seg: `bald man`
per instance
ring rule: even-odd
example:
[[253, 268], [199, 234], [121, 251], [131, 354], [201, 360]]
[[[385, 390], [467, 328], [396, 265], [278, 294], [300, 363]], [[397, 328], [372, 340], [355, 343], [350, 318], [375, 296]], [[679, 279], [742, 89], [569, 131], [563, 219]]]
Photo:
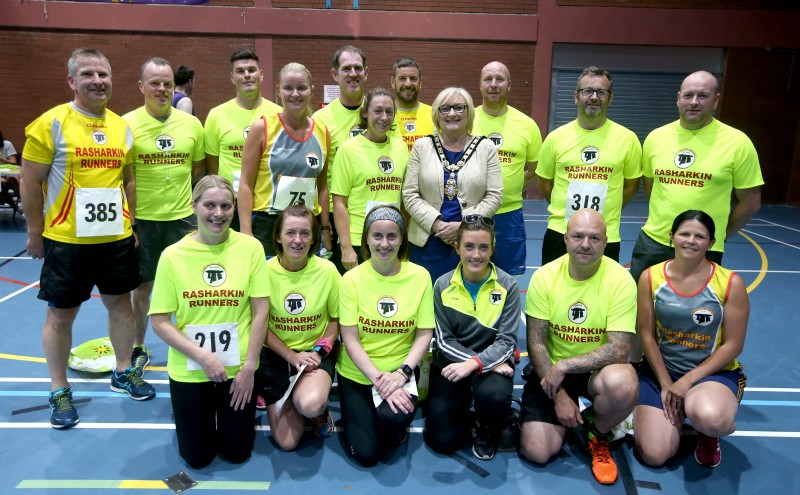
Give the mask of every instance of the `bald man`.
[[[631, 273], [636, 281], [645, 268], [674, 257], [674, 252], [669, 240], [669, 231], [675, 214], [688, 209], [701, 209], [712, 217], [718, 232], [723, 232], [707, 253], [708, 258], [718, 263], [722, 260], [725, 240], [736, 234], [760, 208], [763, 180], [757, 153], [751, 141], [744, 133], [715, 119], [713, 114], [719, 103], [720, 95], [716, 78], [708, 72], [700, 71], [691, 74], [685, 78], [677, 95], [677, 103], [680, 119], [655, 130], [648, 135], [643, 146], [642, 165], [645, 191], [649, 201], [649, 215], [632, 252]], [[730, 209], [732, 192], [735, 206]]]
[[[761, 204], [761, 187], [764, 183], [756, 150], [748, 137], [742, 132], [715, 119], [713, 114], [720, 101], [718, 81], [713, 75], [705, 71], [698, 71], [685, 78], [676, 97], [680, 119], [655, 130], [648, 135], [643, 145], [642, 168], [645, 192], [649, 200], [649, 215], [633, 249], [630, 272], [636, 282], [645, 269], [674, 257], [674, 251], [669, 238], [671, 224], [677, 212], [693, 209], [702, 210], [711, 216], [718, 232], [722, 232], [705, 256], [709, 259], [721, 265], [725, 241], [738, 232], [759, 209]], [[630, 358], [631, 362], [640, 362], [642, 355], [641, 345], [636, 338]], [[735, 206], [731, 210], [731, 195]]]
[[[521, 453], [533, 463], [545, 464], [561, 450], [566, 430], [582, 423], [587, 433], [587, 443], [592, 456], [592, 473], [601, 484], [613, 484], [617, 477], [617, 468], [609, 450], [609, 431], [631, 413], [638, 395], [638, 380], [635, 370], [627, 361], [636, 326], [636, 287], [626, 269], [603, 254], [607, 242], [605, 221], [594, 209], [581, 209], [570, 217], [564, 237], [567, 254], [545, 265], [533, 274], [526, 296], [527, 340], [530, 363], [522, 374], [526, 381], [522, 395], [521, 426]], [[580, 413], [578, 402], [580, 396], [593, 401], [594, 417], [591, 421]]]
[[476, 109], [472, 134], [485, 136], [493, 142], [498, 152], [503, 181], [503, 194], [501, 206], [493, 217], [496, 223], [496, 249], [491, 261], [511, 275], [523, 275], [526, 267], [526, 235], [522, 209], [523, 192], [535, 181], [535, 171], [542, 143], [541, 132], [533, 119], [507, 104], [511, 83], [509, 68], [497, 61], [488, 64], [481, 70], [480, 87], [482, 98], [482, 105]]

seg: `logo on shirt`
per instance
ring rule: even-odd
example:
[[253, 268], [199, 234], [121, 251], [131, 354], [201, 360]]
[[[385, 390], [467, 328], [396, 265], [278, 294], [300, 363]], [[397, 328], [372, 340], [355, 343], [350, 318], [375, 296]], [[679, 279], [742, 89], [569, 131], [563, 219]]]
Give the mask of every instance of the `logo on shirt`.
[[107, 143], [107, 137], [105, 133], [101, 130], [95, 130], [92, 134], [93, 141], [97, 144], [99, 145], [103, 145]]
[[386, 174], [391, 174], [394, 170], [394, 164], [390, 157], [386, 156], [383, 156], [378, 159], [378, 164], [382, 173]]
[[363, 133], [365, 129], [362, 129], [357, 125], [352, 128], [351, 127], [349, 134], [351, 139]]
[[226, 278], [226, 273], [225, 269], [221, 265], [215, 264], [211, 264], [206, 266], [203, 270], [203, 279], [206, 284], [212, 287], [217, 287], [221, 285], [225, 282]]
[[599, 151], [596, 147], [588, 146], [581, 151], [581, 159], [583, 163], [588, 165], [596, 162], [599, 158]]
[[284, 308], [287, 313], [294, 315], [299, 314], [303, 312], [306, 306], [305, 298], [302, 294], [294, 292], [296, 293], [290, 293], [285, 297], [284, 302]]
[[587, 308], [583, 303], [579, 302], [574, 304], [569, 308], [568, 313], [568, 317], [570, 321], [576, 324], [580, 324], [586, 321], [587, 317]]
[[305, 159], [308, 166], [313, 169], [317, 169], [320, 165], [320, 160], [316, 153], [312, 152], [311, 152], [306, 155]]
[[246, 141], [246, 139], [250, 131], [251, 127], [252, 126], [247, 126], [243, 131], [243, 137]]
[[690, 167], [694, 163], [695, 159], [695, 155], [693, 151], [688, 149], [683, 149], [676, 154], [674, 162], [678, 168], [683, 169]]
[[497, 149], [501, 148], [504, 142], [504, 140], [501, 134], [497, 133], [492, 133], [491, 135], [487, 136], [489, 140], [491, 140], [493, 144], [494, 144]]
[[404, 123], [404, 125], [405, 131], [408, 133], [412, 133], [416, 131], [416, 126], [415, 122], [411, 121]]
[[158, 150], [162, 152], [168, 153], [174, 148], [175, 144], [173, 139], [168, 135], [160, 135], [155, 140], [155, 145]]
[[692, 312], [692, 318], [695, 323], [700, 326], [707, 326], [713, 323], [715, 314], [710, 310], [706, 308], [699, 308]]
[[398, 309], [398, 305], [396, 301], [392, 298], [387, 296], [379, 299], [377, 306], [378, 313], [385, 318], [390, 318], [397, 314]]
[[491, 304], [496, 305], [500, 304], [501, 303], [503, 298], [502, 296], [502, 292], [499, 290], [493, 290], [490, 294], [490, 300]]

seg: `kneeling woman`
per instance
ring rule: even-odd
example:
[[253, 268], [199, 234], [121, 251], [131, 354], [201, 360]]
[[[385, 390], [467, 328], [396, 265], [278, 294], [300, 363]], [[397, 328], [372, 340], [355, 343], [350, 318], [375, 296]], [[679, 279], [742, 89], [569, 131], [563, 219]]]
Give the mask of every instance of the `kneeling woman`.
[[425, 440], [431, 448], [440, 453], [449, 454], [462, 447], [473, 425], [468, 411], [473, 401], [477, 423], [473, 447], [474, 456], [487, 461], [494, 456], [500, 432], [505, 425], [510, 407], [513, 386], [514, 356], [519, 326], [520, 302], [519, 288], [515, 279], [493, 265], [490, 261], [495, 245], [493, 219], [475, 215], [466, 215], [457, 230], [455, 247], [461, 261], [458, 266], [438, 279], [434, 287], [434, 302], [436, 321], [436, 345], [430, 379], [430, 388]]
[[407, 437], [406, 429], [413, 419], [417, 396], [414, 369], [428, 349], [434, 324], [433, 302], [430, 276], [425, 269], [408, 261], [408, 238], [404, 220], [398, 208], [391, 205], [374, 207], [366, 216], [361, 247], [365, 261], [344, 275], [340, 292], [340, 318], [343, 347], [337, 365], [340, 400], [347, 447], [358, 463], [367, 467], [376, 465], [385, 449], [404, 443]]
[[[150, 308], [151, 322], [155, 332], [169, 345], [168, 366], [171, 399], [180, 454], [192, 468], [199, 469], [211, 463], [217, 454], [233, 463], [242, 463], [250, 457], [254, 439], [255, 408], [254, 377], [266, 331], [269, 308], [269, 286], [263, 249], [256, 239], [229, 229], [234, 209], [234, 192], [231, 184], [220, 176], [203, 177], [194, 188], [192, 207], [197, 217], [198, 230], [165, 250], [159, 261]], [[178, 324], [172, 322], [173, 313]]]
[[689, 419], [699, 435], [695, 458], [702, 466], [715, 467], [721, 460], [719, 438], [735, 432], [735, 417], [745, 384], [746, 378], [737, 359], [743, 349], [749, 312], [749, 301], [743, 281], [738, 275], [706, 259], [706, 253], [715, 240], [715, 228], [712, 218], [702, 211], [692, 210], [681, 213], [674, 221], [669, 235], [675, 249], [675, 258], [649, 268], [638, 281], [638, 331], [646, 356], [640, 376], [640, 398], [634, 412], [634, 425], [636, 446], [644, 462], [653, 466], [660, 466], [677, 453], [684, 420]]
[[[299, 444], [307, 418], [311, 419], [316, 437], [330, 437], [333, 432], [333, 420], [327, 408], [338, 348], [336, 344], [339, 334], [338, 317], [340, 275], [333, 263], [313, 255], [319, 244], [319, 228], [311, 211], [302, 203], [296, 203], [283, 210], [276, 222], [273, 237], [273, 244], [277, 256], [267, 262], [270, 287], [270, 317], [266, 345], [262, 350], [259, 371], [262, 396], [265, 400], [273, 439], [283, 450], [292, 450]], [[290, 388], [290, 377], [300, 372], [290, 396], [279, 409], [279, 401]]]

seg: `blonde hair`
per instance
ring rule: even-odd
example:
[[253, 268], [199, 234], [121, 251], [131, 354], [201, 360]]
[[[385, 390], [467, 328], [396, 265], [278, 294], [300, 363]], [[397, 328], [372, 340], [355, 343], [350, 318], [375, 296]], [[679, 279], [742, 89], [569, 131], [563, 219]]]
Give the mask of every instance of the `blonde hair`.
[[464, 88], [458, 87], [448, 87], [440, 92], [434, 100], [432, 104], [432, 118], [437, 135], [441, 130], [439, 123], [440, 116], [439, 108], [444, 105], [449, 104], [456, 96], [460, 96], [464, 99], [467, 106], [467, 134], [472, 132], [475, 115], [475, 110], [473, 100], [470, 94]]
[[232, 184], [226, 179], [217, 175], [208, 175], [201, 178], [194, 186], [192, 197], [192, 202], [197, 203], [200, 199], [205, 191], [212, 188], [218, 188], [227, 190], [231, 196], [231, 200], [235, 201], [235, 193]]
[[[308, 82], [309, 86], [313, 91], [313, 80], [310, 71], [302, 64], [295, 62], [290, 62], [281, 69], [279, 73], [279, 80], [276, 89], [276, 98], [281, 106], [283, 106], [283, 102], [280, 96], [280, 87], [281, 81], [288, 73], [296, 72], [304, 75]], [[310, 98], [307, 104], [307, 114], [309, 117], [312, 113], [311, 102]]]

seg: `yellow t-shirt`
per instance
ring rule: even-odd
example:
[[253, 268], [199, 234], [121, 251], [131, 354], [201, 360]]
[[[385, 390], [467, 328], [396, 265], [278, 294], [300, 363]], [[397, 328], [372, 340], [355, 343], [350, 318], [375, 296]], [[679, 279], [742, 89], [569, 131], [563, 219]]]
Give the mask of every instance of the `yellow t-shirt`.
[[[415, 338], [417, 329], [431, 329], [435, 326], [431, 277], [424, 268], [410, 262], [403, 262], [399, 274], [389, 277], [383, 276], [375, 271], [368, 260], [343, 275], [340, 293], [340, 326], [357, 326], [360, 343], [379, 371], [393, 371], [399, 368], [407, 357]], [[346, 378], [365, 385], [372, 383], [358, 368], [347, 353], [344, 344], [337, 363], [337, 372]]]
[[743, 133], [715, 119], [708, 125], [696, 131], [686, 130], [676, 121], [652, 131], [645, 141], [643, 148], [642, 166], [643, 176], [653, 179], [648, 218], [642, 230], [654, 240], [669, 247], [669, 233], [673, 220], [679, 213], [691, 209], [701, 209], [713, 218], [716, 231], [716, 241], [710, 250], [723, 252], [726, 228], [729, 216], [732, 190], [756, 187], [764, 184], [756, 151], [750, 139]]
[[262, 97], [261, 105], [251, 110], [240, 107], [234, 98], [212, 109], [207, 116], [204, 129], [205, 154], [218, 157], [219, 163], [218, 174], [231, 182], [238, 194], [241, 171], [241, 158], [244, 142], [253, 122], [264, 115], [271, 115], [283, 111], [280, 106]]
[[553, 364], [563, 359], [585, 354], [607, 342], [607, 332], [622, 332], [635, 333], [637, 294], [636, 286], [629, 272], [615, 261], [604, 256], [596, 273], [586, 281], [576, 281], [571, 278], [568, 270], [569, 258], [567, 254], [541, 267], [532, 276], [526, 296], [525, 313], [534, 318], [549, 321], [547, 345]]
[[112, 242], [129, 237], [132, 233], [123, 183], [123, 169], [132, 162], [133, 135], [126, 122], [112, 111], [106, 110], [105, 115], [93, 115], [80, 110], [70, 102], [50, 109], [26, 127], [26, 141], [23, 152], [23, 159], [42, 164], [50, 164], [50, 169], [44, 189], [45, 199], [44, 237], [61, 242], [75, 244], [96, 244]]
[[150, 115], [143, 106], [123, 116], [130, 126], [134, 136], [133, 163], [136, 182], [136, 205], [135, 218], [140, 219], [158, 221], [169, 221], [185, 218], [191, 215], [192, 169], [193, 162], [202, 161], [205, 157], [202, 125], [197, 118], [184, 112], [174, 111], [163, 122]]
[[536, 172], [542, 178], [554, 181], [549, 210], [548, 228], [562, 234], [566, 232], [566, 224], [572, 214], [582, 208], [592, 208], [602, 213], [607, 225], [607, 234], [609, 242], [620, 242], [619, 232], [625, 179], [638, 179], [641, 175], [641, 145], [633, 132], [608, 119], [599, 129], [589, 130], [581, 128], [576, 121], [565, 124], [549, 134], [543, 143]]
[[[271, 295], [264, 252], [259, 240], [232, 230], [228, 239], [222, 244], [210, 246], [197, 242], [189, 234], [178, 242], [166, 248], [160, 257], [152, 294], [149, 315], [174, 313], [177, 327], [198, 344], [222, 356], [227, 352], [235, 353], [234, 345], [238, 345], [239, 360], [236, 364], [225, 366], [228, 377], [233, 379], [246, 359], [252, 322], [250, 298], [267, 298]], [[187, 356], [170, 347], [168, 353], [168, 374], [174, 381], [195, 383], [209, 381], [202, 368], [193, 370]]]
[[503, 199], [501, 205], [496, 214], [504, 213], [522, 208], [522, 191], [524, 183], [525, 163], [530, 162], [537, 162], [542, 144], [541, 132], [535, 122], [529, 117], [513, 107], [509, 106], [507, 112], [499, 117], [494, 117], [487, 114], [482, 107], [477, 107], [472, 134], [478, 136], [484, 136], [491, 140], [497, 149], [503, 180]]
[[269, 259], [267, 263], [270, 286], [270, 306], [269, 329], [291, 349], [299, 351], [310, 351], [314, 346], [315, 342], [323, 336], [331, 318], [339, 318], [339, 289], [341, 277], [332, 262], [311, 255], [305, 268], [296, 272], [287, 271], [280, 264], [278, 256]]
[[419, 102], [417, 107], [411, 110], [405, 110], [398, 108], [395, 115], [395, 124], [401, 136], [408, 146], [408, 151], [410, 152], [416, 139], [434, 134], [434, 126], [432, 118], [432, 110], [431, 106]]
[[375, 143], [368, 140], [362, 134], [342, 144], [332, 168], [332, 182], [330, 186], [330, 193], [347, 197], [351, 241], [353, 246], [360, 246], [364, 222], [368, 211], [378, 204], [392, 203], [400, 208], [402, 201], [402, 186], [409, 154], [402, 139], [389, 137], [385, 143]]

